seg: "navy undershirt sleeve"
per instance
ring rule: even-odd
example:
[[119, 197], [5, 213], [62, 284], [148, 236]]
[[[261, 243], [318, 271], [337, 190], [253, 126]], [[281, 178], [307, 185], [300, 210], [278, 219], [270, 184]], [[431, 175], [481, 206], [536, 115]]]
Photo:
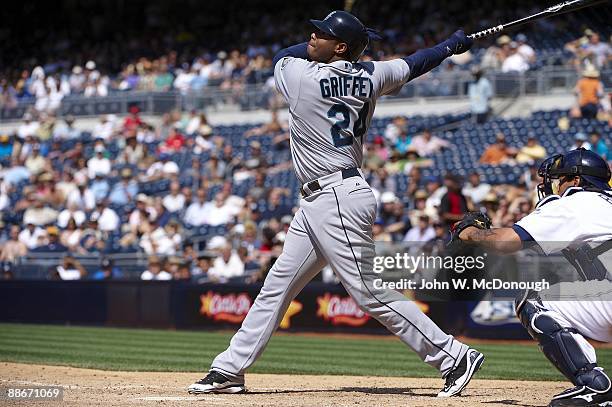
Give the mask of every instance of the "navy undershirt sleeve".
[[522, 227], [516, 224], [515, 223], [512, 227], [512, 228], [519, 236], [522, 242], [533, 242], [535, 241], [533, 237]]
[[309, 44], [306, 42], [291, 46], [287, 48], [282, 49], [274, 56], [273, 61], [273, 66], [276, 66], [277, 62], [281, 59], [285, 57], [292, 57], [304, 59], [308, 60], [307, 45]]
[[422, 75], [430, 71], [439, 65], [445, 59], [453, 54], [446, 40], [434, 47], [420, 50], [409, 56], [402, 59], [410, 66], [410, 72], [409, 81]]

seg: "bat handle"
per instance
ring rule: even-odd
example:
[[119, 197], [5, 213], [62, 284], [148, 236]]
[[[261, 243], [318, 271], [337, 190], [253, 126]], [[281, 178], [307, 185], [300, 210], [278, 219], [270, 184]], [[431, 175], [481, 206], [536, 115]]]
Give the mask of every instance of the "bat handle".
[[500, 25], [484, 30], [468, 35], [469, 38], [474, 39], [478, 39], [486, 37], [502, 31], [504, 27], [503, 25]]

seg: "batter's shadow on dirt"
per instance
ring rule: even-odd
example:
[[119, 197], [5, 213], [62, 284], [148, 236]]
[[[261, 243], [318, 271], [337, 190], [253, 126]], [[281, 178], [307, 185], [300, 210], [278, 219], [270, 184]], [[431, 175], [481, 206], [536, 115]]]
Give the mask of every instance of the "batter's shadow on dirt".
[[317, 393], [360, 393], [386, 395], [396, 395], [400, 394], [412, 396], [416, 396], [435, 397], [435, 393], [433, 389], [422, 389], [424, 393], [414, 392], [421, 389], [409, 389], [405, 387], [379, 387], [375, 388], [365, 387], [342, 387], [337, 389], [293, 389], [281, 390], [259, 391], [249, 391], [245, 394], [284, 394]]

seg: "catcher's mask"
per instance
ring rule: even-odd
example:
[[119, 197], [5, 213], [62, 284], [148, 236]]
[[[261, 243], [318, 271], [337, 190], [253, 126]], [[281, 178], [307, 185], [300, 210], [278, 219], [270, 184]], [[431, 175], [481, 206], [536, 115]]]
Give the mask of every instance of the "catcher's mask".
[[542, 183], [538, 184], [538, 194], [540, 199], [552, 194], [558, 194], [561, 181], [564, 178], [572, 178], [578, 176], [581, 180], [580, 186], [588, 189], [601, 190], [610, 190], [608, 183], [611, 176], [610, 169], [606, 161], [596, 153], [583, 148], [579, 148], [564, 155], [560, 154], [554, 155], [546, 159], [539, 167], [538, 174], [542, 179]]

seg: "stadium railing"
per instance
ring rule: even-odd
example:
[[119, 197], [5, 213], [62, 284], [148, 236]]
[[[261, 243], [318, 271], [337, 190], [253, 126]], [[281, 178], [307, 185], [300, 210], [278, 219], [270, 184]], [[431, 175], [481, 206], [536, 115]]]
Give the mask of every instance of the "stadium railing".
[[[175, 109], [186, 110], [198, 109], [226, 110], [239, 110], [244, 111], [269, 108], [272, 101], [279, 102], [274, 89], [267, 85], [249, 85], [236, 89], [226, 90], [215, 87], [208, 88], [196, 93], [189, 92], [184, 93], [174, 90], [166, 92], [144, 92], [140, 91], [112, 92], [108, 97], [88, 97], [73, 95], [66, 96], [56, 114], [60, 116], [68, 115], [79, 116], [98, 116], [104, 114], [126, 114], [131, 106], [137, 105], [142, 113], [158, 115]], [[555, 67], [544, 67], [536, 71], [529, 71], [523, 74], [511, 73], [490, 73], [486, 76], [491, 82], [495, 97], [503, 98], [530, 95], [546, 95], [554, 93], [570, 93], [580, 76], [575, 70]], [[386, 99], [430, 98], [435, 99], [451, 98], [456, 99], [466, 98], [468, 85], [472, 80], [472, 76], [466, 71], [450, 73], [436, 73], [424, 76], [405, 85], [398, 95]], [[25, 112], [33, 108], [35, 100], [21, 102], [14, 108], [0, 110], [0, 120], [8, 121], [21, 119]], [[606, 69], [600, 75], [607, 89], [612, 88], [612, 69]]]

